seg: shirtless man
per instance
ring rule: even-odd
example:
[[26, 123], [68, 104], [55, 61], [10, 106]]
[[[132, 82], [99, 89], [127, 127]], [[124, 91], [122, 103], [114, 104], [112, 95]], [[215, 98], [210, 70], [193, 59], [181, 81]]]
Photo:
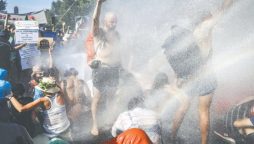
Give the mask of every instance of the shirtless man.
[[188, 109], [190, 105], [190, 101], [193, 96], [199, 96], [199, 112], [201, 140], [201, 144], [207, 144], [208, 140], [210, 117], [209, 119], [210, 111], [209, 113], [210, 106], [212, 99], [213, 94], [217, 86], [216, 80], [213, 75], [210, 68], [211, 66], [210, 61], [212, 53], [212, 31], [219, 19], [227, 8], [232, 5], [232, 0], [225, 0], [222, 8], [213, 15], [209, 15], [202, 19], [202, 20], [196, 27], [193, 32], [189, 30], [176, 26], [172, 27], [172, 36], [167, 39], [162, 47], [165, 48], [165, 53], [167, 58], [177, 77], [177, 84], [178, 88], [183, 89], [186, 93], [188, 95], [185, 99], [181, 101], [181, 104], [176, 113], [173, 122], [172, 129], [172, 133], [171, 137], [173, 142], [176, 140], [176, 136], [179, 128]]
[[105, 94], [105, 90], [107, 90], [107, 96], [113, 96], [115, 92], [118, 85], [119, 75], [119, 70], [121, 65], [120, 54], [119, 55], [120, 50], [118, 46], [119, 39], [119, 35], [115, 28], [116, 28], [117, 18], [115, 14], [110, 12], [106, 13], [104, 20], [104, 27], [100, 28], [99, 20], [102, 3], [106, 0], [97, 0], [95, 10], [93, 16], [92, 27], [92, 31], [95, 55], [94, 59], [90, 62], [90, 66], [93, 70], [92, 74], [93, 80], [93, 92], [94, 98], [93, 96], [91, 107], [93, 123], [91, 131], [93, 135], [99, 135], [96, 117], [97, 107], [98, 102], [100, 98], [101, 94]]

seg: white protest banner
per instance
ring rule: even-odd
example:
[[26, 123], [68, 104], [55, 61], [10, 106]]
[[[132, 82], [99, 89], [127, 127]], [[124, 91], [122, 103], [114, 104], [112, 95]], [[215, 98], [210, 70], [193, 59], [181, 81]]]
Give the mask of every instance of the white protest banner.
[[15, 21], [16, 32], [15, 35], [15, 40], [16, 44], [24, 43], [28, 43], [30, 44], [39, 42], [38, 41], [39, 31], [38, 22], [36, 21]]
[[7, 16], [7, 14], [3, 13], [0, 12], [0, 20], [5, 21], [5, 20]]
[[40, 11], [27, 13], [25, 14], [19, 14], [4, 13], [0, 12], [0, 20], [4, 21], [7, 15], [8, 14], [10, 16], [8, 20], [8, 22], [13, 23], [16, 21], [22, 21], [26, 20], [26, 15], [28, 18], [32, 16], [34, 18], [32, 19], [36, 21], [40, 24], [47, 24], [47, 22], [46, 15], [44, 10], [42, 10]]
[[15, 39], [16, 44], [27, 43], [37, 43], [38, 39], [38, 30], [35, 29], [31, 30], [25, 29], [27, 30], [16, 30]]
[[44, 10], [36, 12], [34, 12], [29, 15], [33, 16], [36, 21], [40, 24], [47, 24], [47, 20], [46, 15]]
[[35, 65], [35, 60], [34, 62], [35, 57], [36, 57], [40, 56], [40, 52], [37, 48], [37, 44], [28, 44], [27, 46], [19, 50], [19, 51], [21, 58], [21, 62], [22, 70], [30, 68], [32, 68], [33, 65]]
[[22, 70], [29, 69], [33, 67], [35, 65], [31, 62], [33, 62], [32, 56], [31, 58], [22, 58], [21, 61]]
[[38, 29], [38, 22], [36, 21], [15, 21], [15, 25], [16, 29]]

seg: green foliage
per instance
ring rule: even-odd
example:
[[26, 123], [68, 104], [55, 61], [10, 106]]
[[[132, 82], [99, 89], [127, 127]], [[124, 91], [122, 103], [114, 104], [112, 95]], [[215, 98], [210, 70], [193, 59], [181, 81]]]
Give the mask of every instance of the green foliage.
[[47, 89], [55, 87], [55, 84], [48, 83], [40, 81], [39, 86], [42, 90], [47, 90]]
[[54, 16], [56, 16], [57, 24], [58, 26], [60, 22], [65, 22], [67, 26], [69, 26], [72, 28], [74, 28], [75, 24], [75, 17], [78, 16], [83, 16], [88, 15], [91, 10], [92, 6], [93, 7], [95, 0], [59, 0], [52, 2], [51, 9], [49, 12], [49, 15]]
[[6, 5], [7, 5], [6, 1], [2, 0], [0, 0], [0, 11], [2, 11], [6, 10]]

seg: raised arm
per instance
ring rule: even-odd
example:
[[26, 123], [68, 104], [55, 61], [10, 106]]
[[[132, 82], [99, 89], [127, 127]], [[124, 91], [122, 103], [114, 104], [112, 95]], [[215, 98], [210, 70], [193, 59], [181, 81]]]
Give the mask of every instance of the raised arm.
[[25, 44], [20, 44], [15, 46], [14, 48], [15, 50], [19, 50], [27, 45], [27, 43], [23, 43]]
[[7, 26], [10, 15], [8, 14], [7, 13], [4, 24], [4, 29], [7, 29]]
[[215, 19], [219, 19], [227, 9], [228, 9], [232, 6], [233, 2], [233, 0], [224, 0], [224, 2], [221, 8], [218, 9], [213, 15], [213, 16]]
[[55, 43], [53, 42], [50, 46], [48, 50], [49, 56], [49, 68], [53, 68], [53, 64], [52, 51]]
[[213, 27], [218, 22], [221, 17], [222, 15], [223, 17], [224, 12], [232, 6], [233, 2], [233, 0], [224, 0], [223, 5], [216, 11], [211, 14], [208, 15], [200, 21], [197, 25], [197, 27], [198, 27], [204, 23], [207, 23], [205, 22], [210, 21], [209, 23], [210, 27]]
[[17, 111], [21, 112], [30, 110], [36, 107], [40, 104], [43, 103], [43, 99], [46, 99], [43, 97], [41, 98], [29, 103], [25, 105], [23, 105], [13, 96], [11, 95], [13, 94], [10, 94], [9, 99], [10, 101], [13, 105]]
[[101, 7], [102, 3], [106, 0], [97, 0], [96, 6], [93, 14], [92, 29], [93, 36], [94, 35], [98, 34], [99, 30], [99, 21], [101, 9]]

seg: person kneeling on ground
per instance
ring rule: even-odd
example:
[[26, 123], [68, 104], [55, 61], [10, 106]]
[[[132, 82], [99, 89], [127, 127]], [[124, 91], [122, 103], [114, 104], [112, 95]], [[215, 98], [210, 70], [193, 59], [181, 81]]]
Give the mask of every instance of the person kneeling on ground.
[[[144, 131], [146, 134], [150, 142], [149, 144], [160, 144], [162, 143], [161, 138], [161, 128], [160, 121], [156, 113], [155, 112], [144, 107], [143, 100], [144, 102], [143, 97], [136, 97], [132, 99], [131, 99], [129, 103], [128, 104], [128, 111], [121, 113], [114, 124], [112, 128], [112, 134], [115, 138], [116, 137], [117, 141], [120, 141], [120, 135], [124, 135], [126, 134], [121, 134], [118, 136], [115, 136], [122, 132], [124, 133], [130, 129], [134, 128], [138, 128]], [[132, 144], [146, 144], [144, 143], [140, 143], [137, 142]], [[130, 137], [130, 142], [132, 141]], [[129, 135], [128, 132], [126, 135]], [[135, 139], [135, 135], [133, 138]], [[147, 140], [144, 141], [148, 142]], [[135, 134], [135, 129], [134, 132]], [[141, 136], [142, 138], [142, 133]], [[127, 136], [126, 137], [128, 140]]]

